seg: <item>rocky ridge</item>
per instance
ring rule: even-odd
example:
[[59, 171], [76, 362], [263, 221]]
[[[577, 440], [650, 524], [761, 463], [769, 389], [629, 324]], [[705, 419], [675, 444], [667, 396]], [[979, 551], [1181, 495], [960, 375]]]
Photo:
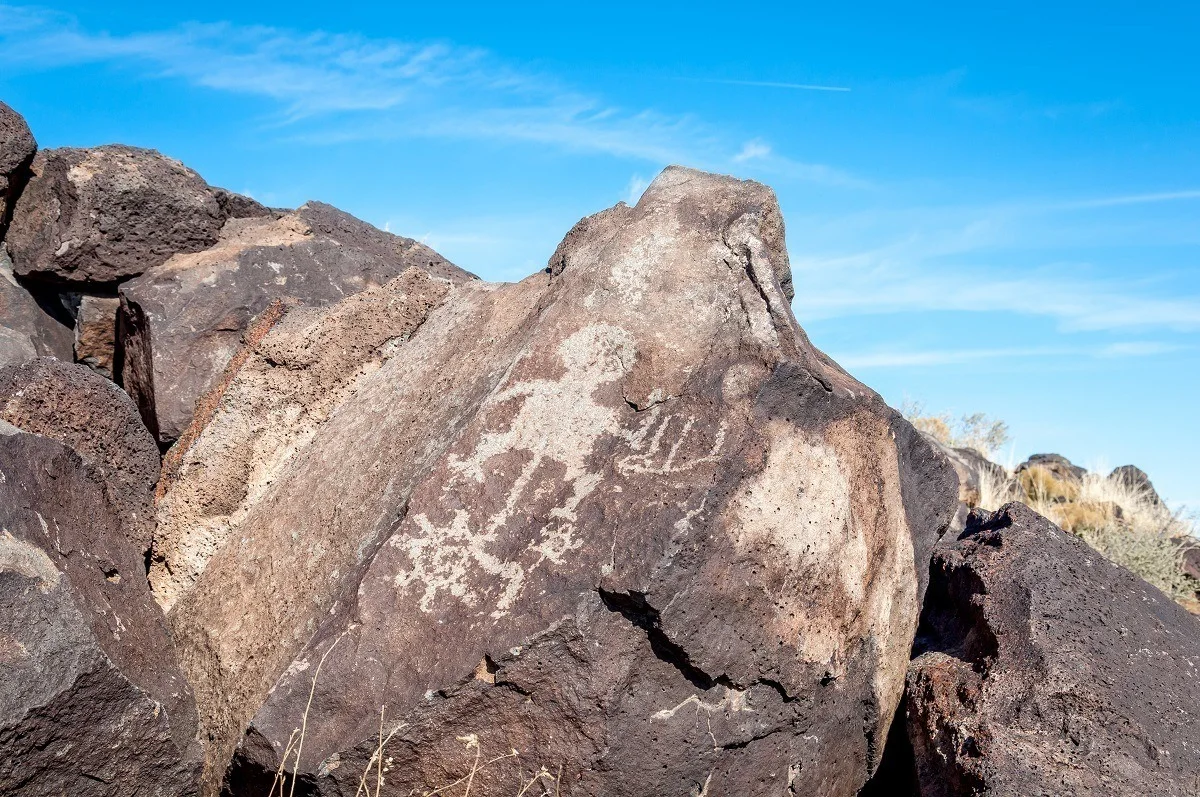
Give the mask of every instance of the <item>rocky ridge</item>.
[[[387, 234], [319, 202], [283, 212], [210, 186], [185, 166], [151, 151], [116, 146], [39, 152], [22, 119], [0, 103], [0, 208], [12, 214], [0, 306], [0, 794], [262, 796], [282, 786], [300, 795], [358, 796], [369, 779], [386, 794], [601, 795], [1188, 793], [1195, 781], [1200, 623], [1160, 592], [1021, 505], [973, 511], [1005, 471], [969, 449], [948, 449], [923, 435], [810, 343], [791, 312], [792, 282], [779, 207], [766, 186], [672, 166], [631, 207], [622, 203], [577, 223], [540, 272], [516, 284], [485, 284], [413, 240]], [[1042, 455], [1018, 470], [1020, 486], [1078, 494], [1086, 477], [1062, 457]], [[1131, 465], [1113, 476], [1148, 496], [1149, 479]]]

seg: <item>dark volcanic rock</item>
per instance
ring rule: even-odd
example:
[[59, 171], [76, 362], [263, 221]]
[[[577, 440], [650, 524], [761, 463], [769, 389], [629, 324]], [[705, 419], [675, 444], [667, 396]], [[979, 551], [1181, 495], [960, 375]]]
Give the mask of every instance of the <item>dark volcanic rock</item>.
[[1147, 474], [1139, 468], [1133, 465], [1126, 465], [1115, 468], [1108, 477], [1112, 481], [1127, 484], [1144, 496], [1146, 502], [1154, 506], [1161, 507], [1166, 506], [1157, 492]]
[[65, 445], [40, 437], [9, 430], [0, 432], [0, 741], [0, 794], [28, 797], [176, 797], [195, 793], [200, 759], [194, 702], [179, 668], [162, 617], [145, 583], [140, 555], [126, 542], [116, 511], [109, 503], [100, 478]]
[[17, 203], [7, 241], [17, 275], [55, 284], [76, 285], [112, 285], [162, 263], [175, 253], [200, 251], [215, 243], [224, 220], [219, 202], [201, 177], [180, 163], [151, 150], [115, 145], [86, 149], [69, 148], [39, 151], [32, 164], [32, 178]]
[[159, 472], [160, 459], [156, 443], [142, 423], [136, 407], [125, 393], [109, 380], [80, 365], [66, 363], [50, 358], [38, 358], [25, 363], [0, 368], [0, 418], [21, 430], [53, 439], [69, 446], [98, 471], [113, 506], [118, 510], [130, 547], [141, 555], [150, 547], [154, 519], [153, 496]]
[[410, 267], [422, 268], [434, 276], [459, 281], [472, 277], [427, 247], [413, 240], [385, 233], [325, 204], [311, 203], [283, 216], [230, 220], [215, 248], [177, 257], [121, 287], [117, 364], [124, 387], [137, 402], [147, 424], [163, 444], [176, 440], [191, 423], [196, 400], [216, 384], [252, 319], [277, 298], [310, 305], [324, 305], [395, 278]]
[[71, 361], [71, 331], [42, 308], [32, 294], [15, 280], [6, 248], [0, 244], [0, 365], [22, 362], [36, 356], [51, 356]]
[[[634, 209], [620, 205], [577, 224], [543, 272], [511, 286], [460, 281], [442, 297], [418, 298], [411, 289], [376, 292], [355, 311], [352, 298], [289, 324], [290, 314], [250, 350], [160, 501], [162, 577], [175, 585], [169, 620], [181, 644], [211, 745], [207, 788], [214, 792], [240, 739], [227, 787], [235, 794], [263, 794], [316, 684], [298, 771], [306, 792], [353, 795], [383, 721], [388, 763], [387, 789], [423, 794], [466, 775], [474, 759], [521, 752], [482, 767], [470, 794], [513, 796], [544, 765], [555, 778], [547, 793], [567, 795], [854, 795], [876, 765], [900, 694], [933, 545], [956, 507], [952, 470], [895, 411], [813, 348], [793, 318], [782, 286], [790, 282], [781, 215], [769, 188], [673, 167], [656, 179]], [[298, 357], [318, 344], [345, 355], [341, 369], [318, 364], [334, 378], [330, 402], [300, 424], [281, 396], [322, 384]], [[370, 305], [400, 308], [388, 334], [371, 329], [363, 352], [351, 351]]]
[[36, 142], [25, 120], [8, 105], [0, 100], [0, 242], [4, 239], [6, 227], [11, 216], [13, 202], [19, 194], [28, 176], [28, 169], [37, 149]]
[[1057, 454], [1034, 454], [1016, 468], [1015, 472], [1019, 474], [1031, 468], [1036, 467], [1042, 468], [1059, 480], [1078, 483], [1086, 473], [1085, 469], [1070, 462], [1067, 458]]
[[951, 447], [943, 444], [932, 435], [923, 434], [927, 441], [943, 453], [952, 465], [959, 480], [959, 500], [969, 508], [977, 507], [981, 498], [981, 488], [984, 479], [991, 479], [996, 484], [1001, 484], [1007, 479], [1007, 475], [1001, 466], [988, 460], [981, 452], [969, 447]]
[[280, 215], [250, 197], [232, 192], [215, 186], [212, 191], [217, 201], [224, 219], [263, 217], [274, 217]]
[[1188, 795], [1200, 784], [1200, 621], [1153, 587], [1103, 557], [1021, 504], [1010, 504], [993, 514], [975, 512], [960, 540], [944, 539], [934, 554], [931, 579], [906, 692], [908, 726], [922, 797], [974, 794], [1015, 795]]

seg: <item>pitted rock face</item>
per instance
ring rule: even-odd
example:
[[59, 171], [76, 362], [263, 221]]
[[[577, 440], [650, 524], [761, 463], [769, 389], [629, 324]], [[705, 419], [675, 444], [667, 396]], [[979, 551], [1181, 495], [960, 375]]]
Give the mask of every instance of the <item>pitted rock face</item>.
[[[477, 774], [472, 794], [512, 794], [545, 764], [563, 794], [854, 794], [874, 768], [902, 687], [930, 550], [956, 507], [951, 468], [894, 411], [813, 348], [790, 314], [782, 220], [772, 192], [760, 185], [672, 167], [657, 179], [634, 209], [620, 205], [577, 224], [542, 273], [515, 285], [458, 284], [379, 368], [359, 376], [320, 422], [294, 438], [285, 463], [231, 479], [253, 484], [192, 585], [177, 598], [170, 615], [212, 739], [208, 788], [215, 790], [232, 744], [242, 738], [226, 787], [249, 793], [274, 772], [319, 670], [299, 772], [318, 794], [353, 794], [383, 718], [395, 766], [387, 781], [401, 792], [438, 788], [466, 774], [472, 756], [522, 751]], [[250, 376], [239, 399], [227, 393], [208, 428], [227, 436], [249, 422]]]
[[194, 252], [215, 244], [223, 220], [221, 208], [208, 185], [192, 170], [151, 150], [112, 145], [88, 149], [65, 148], [39, 151], [32, 164], [32, 176], [17, 205], [6, 240], [18, 275], [59, 285], [114, 285], [160, 264], [177, 252]]
[[121, 287], [116, 363], [123, 385], [140, 406], [144, 419], [161, 443], [174, 442], [191, 423], [196, 401], [216, 385], [252, 319], [275, 300], [321, 306], [387, 282], [414, 266], [434, 276], [458, 282], [472, 277], [417, 241], [383, 232], [329, 206], [311, 202], [296, 211], [277, 217], [231, 218], [214, 247], [178, 256]]
[[140, 797], [171, 797], [196, 794], [201, 761], [193, 698], [181, 672], [162, 617], [145, 584], [140, 554], [124, 540], [118, 511], [108, 501], [102, 477], [65, 446], [45, 438], [23, 433], [0, 421], [0, 664], [0, 793], [52, 797], [65, 794], [104, 797], [118, 793]]
[[907, 687], [908, 727], [921, 795], [1016, 794], [1188, 794], [1200, 779], [1200, 621], [1152, 586], [1109, 561], [1022, 504], [1009, 504], [995, 513], [975, 512], [960, 539], [945, 538], [938, 546], [931, 569], [933, 574]]
[[0, 100], [0, 242], [4, 239], [6, 229], [12, 213], [14, 203], [28, 177], [28, 168], [35, 154], [37, 147], [36, 142], [25, 120], [8, 105]]
[[110, 381], [82, 365], [63, 362], [49, 357], [33, 359], [22, 364], [0, 367], [0, 418], [24, 431], [53, 439], [70, 447], [99, 473], [109, 500], [117, 511], [130, 548], [142, 557], [150, 548], [154, 519], [153, 496], [161, 459], [155, 442], [140, 420], [137, 409], [127, 395]]

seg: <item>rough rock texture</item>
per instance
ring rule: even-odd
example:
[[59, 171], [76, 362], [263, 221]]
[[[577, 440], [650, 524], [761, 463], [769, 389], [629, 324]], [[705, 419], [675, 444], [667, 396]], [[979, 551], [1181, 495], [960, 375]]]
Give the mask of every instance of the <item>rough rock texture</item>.
[[87, 149], [66, 148], [40, 151], [32, 162], [32, 177], [18, 201], [6, 240], [18, 275], [55, 284], [112, 285], [162, 263], [177, 252], [196, 252], [215, 244], [224, 219], [218, 201], [204, 179], [180, 163], [151, 150], [113, 145]]
[[210, 558], [269, 486], [272, 476], [342, 401], [357, 379], [376, 370], [412, 334], [449, 290], [452, 284], [413, 267], [394, 280], [354, 295], [326, 310], [298, 306], [257, 334], [238, 356], [218, 389], [206, 399], [194, 426], [205, 430], [202, 436], [185, 435], [169, 453], [165, 464], [150, 578], [156, 599], [168, 610], [191, 586]]
[[195, 793], [200, 761], [194, 702], [180, 671], [162, 617], [145, 583], [140, 555], [125, 542], [115, 508], [109, 504], [100, 477], [73, 452], [55, 441], [2, 427], [0, 437], [0, 672], [0, 794], [28, 797], [176, 797]]
[[0, 242], [4, 239], [5, 231], [12, 212], [12, 205], [28, 176], [28, 169], [37, 149], [36, 142], [24, 118], [5, 103], [0, 100]]
[[279, 218], [232, 219], [222, 231], [221, 241], [212, 249], [178, 257], [122, 286], [117, 363], [125, 389], [135, 398], [149, 427], [163, 444], [176, 440], [190, 424], [196, 400], [214, 386], [239, 345], [249, 322], [276, 298], [322, 306], [394, 278], [410, 267], [422, 268], [434, 276], [460, 281], [471, 277], [419, 242], [382, 232], [327, 205], [311, 203]]
[[1015, 474], [1019, 474], [1032, 468], [1037, 467], [1044, 469], [1057, 479], [1069, 482], [1079, 482], [1086, 473], [1085, 469], [1070, 462], [1067, 458], [1057, 454], [1034, 454], [1016, 468]]
[[159, 472], [160, 459], [156, 444], [142, 423], [135, 406], [126, 394], [109, 380], [80, 365], [66, 363], [50, 358], [39, 358], [20, 364], [0, 368], [0, 418], [21, 430], [53, 439], [70, 447], [99, 473], [111, 503], [118, 511], [130, 548], [142, 556], [150, 548], [154, 519], [153, 496]]
[[[669, 794], [854, 794], [875, 767], [903, 683], [930, 551], [956, 507], [954, 473], [906, 421], [812, 347], [792, 317], [782, 286], [790, 282], [781, 218], [773, 194], [761, 185], [672, 168], [658, 178], [634, 209], [621, 205], [580, 222], [568, 235], [544, 272], [515, 285], [457, 284], [405, 340], [418, 317], [403, 290], [393, 353], [347, 381], [363, 354], [332, 370], [337, 394], [316, 420], [282, 424], [278, 440], [264, 438], [289, 408], [269, 394], [313, 389], [314, 375], [271, 352], [352, 346], [360, 311], [344, 303], [269, 333], [234, 375], [163, 497], [162, 574], [178, 574], [169, 620], [183, 648], [210, 744], [207, 788], [213, 793], [240, 738], [227, 786], [232, 794], [256, 794], [273, 773], [319, 673], [299, 769], [308, 790], [353, 795], [384, 708], [385, 733], [407, 722], [386, 747], [389, 789], [422, 793], [466, 774], [476, 750], [456, 738], [477, 739], [484, 760], [517, 747], [522, 755], [490, 764], [474, 778], [471, 795], [513, 795], [541, 763], [561, 775], [555, 789], [564, 795]], [[195, 498], [207, 482], [233, 498], [223, 508]], [[258, 455], [214, 459], [199, 452], [236, 451], [242, 436]]]
[[112, 366], [115, 346], [116, 318], [120, 300], [116, 297], [94, 296], [89, 295], [81, 298], [74, 329], [74, 352], [75, 360], [110, 378], [112, 377]]
[[907, 679], [908, 728], [922, 797], [974, 794], [1015, 795], [1191, 795], [1200, 781], [1200, 621], [1160, 592], [1021, 504], [1008, 504], [995, 514], [974, 513], [961, 539], [944, 539], [935, 552], [915, 659]]
[[71, 331], [43, 309], [31, 293], [18, 283], [13, 274], [11, 263], [4, 246], [0, 244], [0, 366], [10, 363], [22, 362], [36, 356], [52, 356], [67, 360], [71, 360]]

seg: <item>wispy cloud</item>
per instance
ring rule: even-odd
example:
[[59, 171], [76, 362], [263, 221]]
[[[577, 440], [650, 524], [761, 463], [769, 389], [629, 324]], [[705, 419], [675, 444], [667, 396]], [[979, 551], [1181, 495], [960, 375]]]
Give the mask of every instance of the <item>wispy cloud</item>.
[[758, 139], [754, 139], [745, 143], [741, 151], [733, 157], [734, 162], [741, 163], [751, 160], [763, 158], [770, 155], [772, 151], [770, 146]]
[[793, 90], [831, 92], [851, 92], [851, 87], [827, 85], [786, 82], [705, 78], [698, 81], [707, 83]]
[[993, 348], [945, 349], [914, 351], [883, 350], [867, 352], [852, 352], [840, 354], [834, 358], [844, 367], [852, 369], [897, 368], [951, 366], [1000, 360], [1045, 358], [1102, 359], [1121, 357], [1144, 357], [1173, 352], [1186, 348], [1180, 345], [1157, 342], [1126, 342], [1090, 347], [1066, 346], [1009, 347]]
[[[0, 40], [6, 69], [42, 70], [82, 64], [111, 64], [217, 91], [268, 98], [275, 102], [275, 113], [261, 123], [277, 135], [316, 144], [361, 140], [415, 137], [464, 138], [549, 145], [571, 151], [664, 164], [676, 162], [725, 172], [740, 163], [731, 133], [694, 116], [665, 114], [650, 108], [630, 109], [564, 84], [552, 76], [514, 66], [485, 51], [444, 42], [417, 42], [226, 24], [190, 24], [167, 30], [118, 35], [84, 30], [73, 18], [55, 11], [0, 5]], [[781, 178], [850, 186], [855, 180], [829, 165], [799, 163], [779, 156], [755, 163], [760, 172], [777, 168]]]

